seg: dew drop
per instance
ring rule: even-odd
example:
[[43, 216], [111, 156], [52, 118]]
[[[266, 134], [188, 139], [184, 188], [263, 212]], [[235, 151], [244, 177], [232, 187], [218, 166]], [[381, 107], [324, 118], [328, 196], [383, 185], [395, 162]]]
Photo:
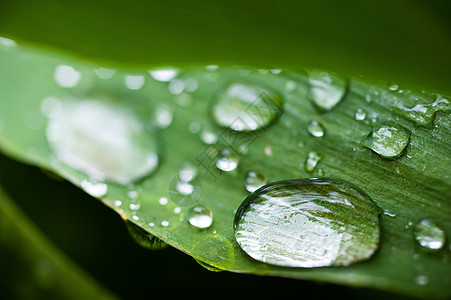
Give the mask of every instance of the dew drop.
[[81, 78], [81, 73], [78, 71], [74, 69], [74, 67], [66, 65], [58, 65], [55, 69], [53, 78], [58, 85], [65, 88], [68, 88], [76, 86]]
[[204, 126], [202, 130], [200, 136], [201, 140], [206, 144], [213, 144], [217, 142], [218, 138], [217, 134], [215, 133], [211, 127], [208, 126]]
[[135, 211], [139, 210], [141, 206], [140, 203], [130, 203], [129, 206], [130, 209]]
[[324, 136], [325, 134], [325, 129], [323, 125], [319, 122], [315, 120], [311, 120], [313, 121], [310, 121], [307, 128], [309, 133], [314, 137], [315, 137], [319, 138]]
[[355, 185], [339, 179], [325, 178], [318, 179], [288, 180], [271, 183], [259, 189], [246, 198], [237, 211], [234, 222], [235, 238], [242, 249], [250, 256], [259, 261], [280, 266], [309, 268], [331, 266], [346, 266], [356, 262], [370, 258], [377, 248], [379, 240], [379, 209], [368, 195]]
[[439, 223], [429, 219], [424, 219], [415, 226], [414, 237], [418, 244], [425, 250], [433, 252], [438, 251], [442, 249], [445, 243], [445, 231]]
[[14, 40], [3, 37], [0, 37], [0, 44], [1, 46], [12, 47], [16, 47], [17, 45], [17, 44]]
[[163, 104], [159, 104], [155, 109], [153, 118], [153, 122], [155, 126], [160, 128], [163, 129], [167, 128], [172, 122], [173, 120], [173, 116], [171, 111], [169, 107]]
[[105, 79], [104, 80], [112, 78], [116, 72], [117, 71], [113, 69], [103, 68], [98, 68], [94, 70], [95, 74], [101, 79]]
[[161, 197], [159, 200], [159, 204], [164, 205], [166, 205], [168, 203], [168, 199], [165, 197]]
[[179, 172], [171, 181], [169, 185], [169, 191], [168, 191], [170, 199], [177, 205], [183, 207], [191, 206], [198, 201], [199, 201], [202, 196], [203, 188], [201, 180], [198, 176], [197, 170], [190, 162], [185, 162]]
[[358, 108], [355, 113], [354, 116], [355, 120], [359, 121], [363, 121], [366, 117], [366, 113], [363, 109], [359, 108]]
[[97, 198], [105, 196], [107, 193], [108, 188], [107, 184], [103, 183], [99, 183], [86, 180], [82, 180], [80, 183], [81, 188], [86, 192], [92, 196]]
[[170, 221], [164, 220], [162, 222], [161, 220], [161, 225], [164, 227], [168, 227], [170, 225], [169, 222]]
[[310, 151], [312, 152], [309, 152], [307, 157], [304, 163], [304, 167], [305, 171], [309, 172], [313, 172], [315, 169], [320, 160], [323, 158], [320, 154], [314, 151]]
[[309, 94], [309, 98], [317, 109], [321, 112], [325, 112], [330, 111], [334, 108], [340, 103], [344, 96], [347, 88], [347, 81], [333, 74], [321, 71], [312, 71], [308, 73], [309, 81], [311, 86]]
[[426, 275], [420, 274], [415, 277], [415, 284], [423, 286], [427, 285], [429, 283], [429, 279]]
[[212, 225], [213, 221], [213, 216], [212, 211], [205, 207], [204, 206], [196, 205], [189, 210], [188, 215], [188, 220], [191, 225], [195, 227], [200, 229], [204, 229], [208, 228]]
[[235, 170], [238, 166], [240, 158], [240, 155], [234, 151], [232, 151], [228, 149], [223, 149], [218, 157], [216, 164], [217, 168], [223, 171], [231, 171]]
[[137, 90], [142, 88], [145, 82], [145, 77], [141, 75], [128, 75], [124, 77], [124, 82], [127, 88], [133, 90]]
[[402, 126], [395, 123], [389, 122], [384, 123], [379, 123], [374, 126], [371, 132], [367, 136], [362, 139], [362, 144], [366, 147], [370, 149], [378, 154], [384, 158], [396, 158], [402, 155], [404, 150], [408, 145], [410, 141], [410, 131]]
[[68, 100], [63, 102], [61, 111], [55, 118], [50, 118], [47, 129], [47, 138], [54, 153], [59, 161], [77, 170], [85, 173], [91, 178], [101, 181], [109, 180], [126, 185], [154, 171], [158, 165], [157, 146], [156, 139], [131, 112], [120, 107], [104, 102], [92, 100]]
[[125, 224], [128, 231], [130, 235], [137, 244], [147, 249], [152, 250], [160, 250], [166, 248], [168, 245], [164, 242], [146, 231], [140, 227], [129, 221], [125, 221]]
[[185, 87], [184, 82], [178, 79], [174, 79], [170, 81], [168, 88], [170, 93], [175, 95], [179, 95], [180, 94], [184, 91]]
[[150, 76], [155, 80], [157, 81], [164, 82], [168, 82], [175, 78], [177, 74], [177, 70], [173, 69], [163, 69], [159, 70], [153, 70], [149, 71]]
[[233, 83], [224, 90], [219, 93], [213, 107], [213, 117], [217, 124], [223, 127], [238, 131], [250, 131], [257, 130], [270, 125], [282, 114], [282, 109], [283, 101], [280, 95], [271, 90], [257, 86], [245, 83]]
[[246, 190], [250, 192], [254, 192], [256, 190], [267, 183], [266, 177], [260, 172], [256, 171], [250, 171], [246, 173], [244, 181], [245, 186]]

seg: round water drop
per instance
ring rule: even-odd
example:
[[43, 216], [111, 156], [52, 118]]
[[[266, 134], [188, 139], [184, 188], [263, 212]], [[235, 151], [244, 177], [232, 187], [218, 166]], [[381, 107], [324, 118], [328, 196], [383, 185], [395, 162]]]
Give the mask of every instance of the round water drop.
[[213, 117], [217, 124], [223, 127], [238, 131], [251, 131], [260, 129], [273, 123], [282, 113], [283, 100], [281, 96], [275, 92], [271, 90], [254, 85], [243, 83], [231, 83], [226, 89], [219, 93], [213, 107]]
[[347, 81], [333, 74], [321, 71], [311, 71], [308, 76], [311, 87], [309, 94], [309, 98], [317, 109], [322, 112], [330, 111], [340, 103], [344, 96], [347, 88]]
[[53, 78], [58, 85], [65, 88], [68, 88], [76, 86], [81, 78], [81, 73], [73, 68], [72, 66], [64, 65], [58, 65], [55, 69]]
[[259, 261], [279, 266], [308, 268], [332, 266], [346, 266], [370, 258], [378, 247], [380, 231], [379, 226], [379, 209], [368, 195], [355, 185], [339, 179], [325, 178], [318, 179], [287, 180], [271, 183], [259, 189], [247, 197], [237, 210], [234, 221], [235, 239], [243, 250], [250, 256]]
[[442, 249], [445, 243], [445, 231], [439, 223], [429, 219], [425, 219], [415, 226], [414, 236], [419, 245], [425, 250], [433, 252], [438, 251]]
[[202, 130], [200, 136], [202, 141], [206, 144], [214, 144], [217, 142], [218, 138], [217, 134], [214, 131], [211, 127], [207, 126], [204, 126]]
[[112, 78], [116, 72], [117, 71], [113, 69], [103, 68], [98, 68], [94, 70], [95, 74], [101, 79], [105, 79], [104, 80]]
[[359, 121], [363, 121], [366, 117], [366, 113], [363, 109], [359, 108], [358, 108], [355, 113], [354, 116], [355, 120]]
[[213, 216], [211, 210], [203, 206], [198, 205], [191, 208], [188, 213], [188, 220], [191, 225], [195, 227], [200, 229], [204, 229], [208, 228], [212, 225], [213, 221]]
[[141, 75], [128, 75], [124, 77], [124, 82], [126, 86], [126, 87], [132, 90], [137, 90], [142, 88], [145, 82], [145, 77]]
[[256, 171], [250, 171], [246, 173], [244, 181], [246, 190], [250, 192], [253, 192], [259, 188], [267, 183], [266, 177], [260, 172]]
[[231, 171], [235, 170], [238, 166], [240, 158], [240, 155], [234, 151], [232, 151], [228, 149], [224, 149], [220, 154], [217, 160], [216, 164], [217, 168], [223, 171]]
[[80, 183], [81, 188], [86, 192], [92, 196], [97, 198], [105, 196], [107, 193], [108, 188], [107, 184], [103, 183], [99, 183], [93, 182], [86, 180], [82, 180]]
[[408, 145], [410, 141], [410, 131], [402, 126], [391, 122], [381, 123], [375, 125], [372, 130], [367, 136], [363, 138], [362, 143], [364, 146], [370, 149], [378, 154], [384, 158], [396, 158], [402, 155], [405, 149]]
[[47, 129], [47, 138], [54, 153], [59, 161], [79, 171], [86, 173], [89, 177], [99, 181], [109, 180], [126, 185], [154, 171], [158, 165], [157, 144], [156, 137], [148, 132], [143, 124], [135, 115], [121, 107], [105, 102], [90, 100], [69, 100], [62, 102], [62, 109], [55, 117], [50, 119]]
[[323, 125], [319, 122], [315, 120], [311, 120], [313, 121], [310, 121], [307, 128], [309, 133], [314, 137], [318, 137], [319, 138], [324, 136], [325, 134], [325, 129]]
[[163, 129], [167, 128], [172, 122], [173, 120], [173, 116], [171, 111], [169, 107], [163, 104], [159, 104], [155, 109], [154, 115], [153, 118], [153, 122], [155, 126], [160, 128]]
[[304, 163], [304, 169], [308, 172], [313, 172], [315, 169], [320, 160], [323, 158], [321, 155], [314, 151], [310, 151], [312, 152], [309, 152], [307, 157]]

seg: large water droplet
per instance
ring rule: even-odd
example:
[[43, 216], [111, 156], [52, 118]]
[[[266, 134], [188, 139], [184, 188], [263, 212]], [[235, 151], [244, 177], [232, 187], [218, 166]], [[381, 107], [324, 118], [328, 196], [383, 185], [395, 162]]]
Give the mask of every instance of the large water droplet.
[[311, 71], [308, 76], [311, 87], [309, 94], [309, 97], [317, 109], [323, 112], [331, 110], [338, 105], [343, 98], [346, 91], [347, 85], [347, 81], [333, 74], [321, 71]]
[[309, 122], [308, 127], [308, 131], [313, 137], [317, 137], [319, 138], [324, 136], [325, 134], [325, 129], [323, 125], [319, 122], [315, 120], [313, 120]]
[[415, 226], [415, 231], [414, 233], [415, 239], [422, 248], [429, 251], [438, 251], [442, 249], [445, 243], [445, 231], [439, 223], [429, 219], [425, 219]]
[[375, 125], [372, 130], [367, 136], [363, 138], [362, 143], [363, 145], [377, 153], [381, 156], [385, 158], [396, 158], [402, 155], [403, 152], [408, 145], [410, 141], [410, 131], [402, 126], [391, 122], [381, 123]]
[[251, 131], [260, 129], [269, 125], [275, 121], [277, 117], [281, 115], [283, 102], [282, 97], [274, 91], [254, 85], [243, 83], [233, 83], [218, 95], [213, 108], [213, 116], [217, 124], [223, 127], [229, 128], [236, 131]]
[[135, 241], [136, 243], [145, 248], [152, 250], [158, 250], [166, 248], [168, 245], [164, 242], [146, 231], [140, 227], [129, 221], [125, 221], [125, 224], [128, 231], [130, 235]]
[[191, 208], [188, 213], [188, 220], [191, 225], [197, 228], [201, 229], [205, 229], [211, 226], [213, 222], [213, 215], [211, 211], [207, 208], [203, 206], [198, 205]]
[[222, 151], [218, 157], [216, 164], [217, 168], [223, 171], [231, 171], [235, 170], [238, 166], [240, 158], [240, 155], [234, 151], [227, 149], [222, 150]]
[[344, 266], [369, 258], [374, 253], [378, 246], [379, 236], [379, 209], [367, 194], [351, 183], [339, 179], [324, 178], [320, 179], [290, 180], [276, 182], [266, 185], [247, 197], [237, 211], [234, 222], [235, 236], [236, 240], [240, 246], [248, 255], [257, 260], [274, 265], [305, 268], [331, 266]]
[[154, 171], [158, 163], [156, 138], [147, 131], [139, 120], [129, 111], [122, 108], [105, 102], [90, 100], [68, 100], [63, 102], [61, 110], [56, 116], [50, 119], [47, 129], [47, 135], [50, 145], [59, 161], [75, 169], [86, 173], [89, 177], [101, 181], [108, 180], [123, 184], [128, 184]]
[[252, 192], [253, 192], [259, 188], [267, 183], [266, 178], [261, 172], [255, 171], [250, 171], [246, 173], [244, 181], [245, 187], [247, 191]]

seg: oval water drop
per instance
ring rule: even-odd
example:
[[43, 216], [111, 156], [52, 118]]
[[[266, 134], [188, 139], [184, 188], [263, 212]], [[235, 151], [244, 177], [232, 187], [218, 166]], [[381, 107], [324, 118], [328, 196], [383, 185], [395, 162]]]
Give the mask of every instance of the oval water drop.
[[310, 121], [307, 128], [309, 133], [314, 137], [320, 138], [324, 136], [325, 134], [325, 129], [323, 125], [319, 122], [315, 120], [311, 120], [313, 121]]
[[228, 149], [224, 149], [220, 154], [217, 160], [216, 164], [217, 168], [223, 171], [227, 172], [235, 170], [238, 166], [240, 158], [240, 155], [234, 151]]
[[250, 171], [246, 173], [244, 181], [245, 187], [247, 191], [252, 192], [253, 192], [259, 188], [267, 183], [266, 178], [261, 172], [255, 171]]
[[271, 183], [259, 189], [245, 199], [237, 211], [234, 222], [235, 238], [242, 249], [250, 256], [259, 261], [279, 266], [308, 268], [332, 266], [344, 266], [370, 258], [378, 247], [380, 231], [379, 226], [379, 209], [368, 195], [356, 186], [343, 180], [328, 178], [316, 179], [288, 180]]
[[410, 142], [410, 136], [411, 134], [409, 130], [398, 124], [391, 122], [387, 122], [381, 123], [375, 125], [372, 130], [367, 136], [363, 138], [362, 143], [364, 146], [370, 149], [378, 154], [384, 158], [397, 158], [402, 155], [405, 149]]
[[74, 169], [85, 173], [91, 178], [101, 181], [107, 180], [126, 185], [154, 171], [158, 165], [157, 146], [157, 140], [131, 112], [121, 107], [105, 102], [93, 100], [67, 100], [62, 103], [61, 111], [55, 117], [50, 118], [47, 129], [47, 138], [54, 153], [58, 160]]
[[245, 83], [233, 83], [218, 95], [213, 107], [213, 116], [216, 123], [221, 126], [237, 131], [254, 131], [266, 127], [274, 122], [282, 113], [283, 100], [279, 94], [269, 89], [254, 85]]
[[213, 215], [211, 211], [207, 208], [203, 206], [198, 205], [191, 208], [188, 213], [188, 220], [191, 225], [199, 229], [204, 229], [208, 228], [212, 225], [213, 221]]
[[441, 250], [444, 246], [446, 237], [445, 232], [441, 225], [439, 223], [429, 219], [424, 219], [415, 226], [414, 236], [416, 241], [424, 250], [432, 252]]
[[309, 94], [309, 98], [317, 109], [321, 112], [331, 111], [334, 108], [340, 103], [344, 96], [347, 88], [347, 81], [333, 74], [321, 71], [311, 71], [308, 76], [311, 87]]

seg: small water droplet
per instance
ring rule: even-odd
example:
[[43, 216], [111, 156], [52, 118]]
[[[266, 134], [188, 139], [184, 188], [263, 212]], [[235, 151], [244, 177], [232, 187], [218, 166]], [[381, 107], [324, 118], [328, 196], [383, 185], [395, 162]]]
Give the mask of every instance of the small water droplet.
[[425, 276], [427, 275], [420, 274], [416, 276], [414, 282], [415, 280], [415, 284], [424, 286], [428, 284], [429, 282], [429, 277]]
[[244, 182], [246, 190], [250, 192], [253, 192], [259, 188], [267, 183], [266, 177], [260, 172], [256, 171], [248, 171], [245, 176]]
[[347, 81], [333, 74], [321, 71], [312, 71], [308, 73], [309, 78], [309, 82], [311, 86], [309, 94], [309, 98], [318, 110], [322, 112], [330, 111], [338, 105], [343, 98], [345, 94], [347, 87]]
[[315, 120], [313, 120], [309, 122], [308, 127], [308, 131], [313, 137], [317, 137], [319, 138], [324, 136], [325, 134], [325, 129], [323, 125], [319, 122]]
[[320, 177], [324, 177], [325, 175], [325, 171], [323, 169], [319, 168], [318, 168], [316, 172], [317, 176]]
[[170, 93], [175, 95], [179, 95], [180, 94], [184, 91], [185, 87], [184, 82], [178, 79], [174, 79], [170, 81], [168, 88]]
[[273, 123], [282, 113], [282, 108], [283, 102], [282, 97], [273, 91], [268, 89], [253, 85], [244, 83], [233, 83], [218, 95], [213, 107], [213, 115], [214, 119], [218, 125], [237, 131], [251, 131], [260, 129]]
[[399, 89], [399, 85], [394, 83], [390, 83], [392, 84], [389, 84], [388, 89], [391, 91], [397, 91]]
[[203, 206], [198, 205], [191, 208], [188, 213], [188, 220], [191, 225], [195, 227], [200, 229], [204, 229], [208, 228], [212, 225], [213, 221], [213, 215], [211, 211], [207, 208]]
[[84, 172], [91, 178], [101, 181], [109, 180], [126, 185], [154, 171], [158, 165], [157, 146], [157, 140], [131, 112], [120, 107], [105, 102], [92, 100], [65, 100], [62, 105], [61, 112], [49, 120], [46, 134], [50, 145], [58, 160], [75, 169]]
[[320, 160], [323, 158], [319, 153], [315, 151], [310, 151], [312, 152], [309, 152], [307, 157], [304, 163], [304, 169], [308, 172], [313, 172], [315, 169]]
[[198, 133], [200, 131], [201, 127], [199, 123], [195, 122], [191, 122], [189, 125], [189, 131], [194, 134]]
[[217, 134], [216, 134], [210, 126], [204, 126], [202, 129], [200, 137], [202, 141], [206, 144], [214, 144], [217, 142], [218, 138]]
[[220, 67], [217, 65], [208, 65], [204, 67], [206, 68], [205, 69], [208, 71], [215, 71]]
[[14, 40], [3, 37], [0, 37], [0, 44], [1, 46], [12, 47], [16, 47], [17, 45], [17, 44]]
[[130, 209], [135, 211], [139, 210], [141, 206], [140, 203], [130, 203], [129, 206]]
[[445, 232], [443, 228], [439, 223], [429, 219], [425, 219], [415, 226], [414, 235], [415, 239], [422, 248], [429, 251], [437, 251], [441, 250], [444, 246], [446, 237], [445, 236]]
[[181, 207], [175, 207], [173, 211], [176, 215], [177, 214], [181, 213]]
[[159, 104], [155, 109], [153, 117], [153, 124], [157, 127], [164, 129], [168, 127], [172, 122], [173, 121], [173, 117], [172, 113], [170, 109], [167, 105], [163, 104]]
[[78, 71], [74, 69], [74, 67], [66, 65], [58, 65], [55, 69], [53, 77], [55, 81], [58, 85], [62, 87], [67, 88], [73, 87], [77, 85], [81, 78], [81, 73]]
[[105, 196], [107, 194], [108, 188], [107, 184], [103, 183], [99, 183], [86, 180], [82, 180], [80, 183], [81, 188], [86, 192], [92, 196], [97, 198]]
[[159, 198], [159, 203], [162, 205], [166, 205], [168, 203], [168, 199], [166, 197], [163, 197]]
[[359, 108], [358, 108], [355, 113], [354, 116], [355, 120], [359, 121], [363, 121], [366, 117], [366, 113], [363, 109]]
[[271, 183], [251, 194], [243, 202], [237, 211], [234, 222], [235, 238], [239, 245], [249, 256], [259, 261], [280, 266], [309, 268], [331, 266], [346, 266], [371, 257], [378, 247], [380, 230], [379, 225], [379, 209], [367, 194], [351, 183], [339, 179], [323, 178], [321, 179], [289, 180]]
[[177, 70], [173, 69], [161, 69], [159, 70], [153, 70], [149, 71], [150, 76], [155, 80], [162, 82], [168, 82], [175, 78], [177, 74]]
[[272, 147], [268, 145], [266, 147], [265, 145], [264, 152], [266, 156], [271, 156], [272, 154]]
[[132, 215], [132, 219], [136, 221], [138, 221], [140, 219], [139, 216], [135, 215]]
[[231, 171], [235, 170], [238, 166], [240, 158], [240, 155], [234, 151], [232, 151], [228, 149], [224, 149], [220, 154], [217, 160], [216, 164], [217, 168], [223, 171]]
[[101, 79], [105, 79], [104, 80], [112, 78], [116, 72], [117, 71], [113, 69], [103, 68], [98, 68], [94, 70], [95, 74]]
[[161, 220], [161, 225], [164, 227], [168, 227], [170, 225], [169, 222], [170, 221], [164, 220], [162, 222]]
[[389, 122], [384, 123], [379, 123], [374, 126], [371, 132], [367, 136], [362, 139], [362, 144], [376, 153], [385, 158], [396, 158], [402, 155], [405, 149], [408, 145], [410, 141], [410, 131], [402, 126], [395, 123]]
[[141, 75], [128, 75], [124, 77], [124, 82], [127, 88], [133, 90], [137, 90], [142, 88], [145, 82], [145, 77]]
[[[164, 242], [146, 231], [140, 227], [129, 221], [125, 221], [125, 224], [128, 231], [130, 235], [137, 244], [147, 249], [152, 250], [160, 250], [166, 248], [168, 245]], [[152, 227], [150, 224], [148, 225]]]
[[198, 81], [194, 78], [187, 78], [189, 79], [185, 79], [184, 82], [185, 89], [183, 89], [187, 92], [193, 92], [197, 90], [198, 86]]
[[56, 117], [62, 110], [62, 106], [61, 101], [58, 97], [51, 96], [44, 99], [42, 100], [40, 108], [42, 113], [46, 116], [50, 118]]
[[120, 200], [115, 200], [113, 204], [114, 204], [115, 207], [120, 207], [122, 205], [122, 201]]

